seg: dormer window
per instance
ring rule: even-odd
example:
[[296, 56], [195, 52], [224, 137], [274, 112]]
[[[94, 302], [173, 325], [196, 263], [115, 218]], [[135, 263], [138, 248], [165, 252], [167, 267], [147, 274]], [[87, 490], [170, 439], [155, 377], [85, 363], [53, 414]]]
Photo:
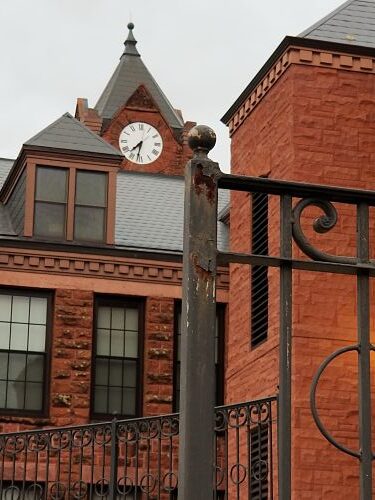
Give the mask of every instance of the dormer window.
[[86, 171], [77, 171], [76, 178], [75, 206], [74, 213], [74, 239], [80, 241], [104, 241], [105, 235], [105, 225], [107, 201], [107, 177], [106, 173]]
[[34, 235], [40, 237], [59, 239], [65, 239], [66, 231], [67, 193], [68, 170], [60, 168], [38, 167], [36, 177], [35, 207], [34, 212]]
[[45, 166], [36, 166], [36, 173], [34, 215], [34, 236], [45, 239], [72, 240], [80, 242], [106, 242], [108, 183], [108, 174], [105, 172]]

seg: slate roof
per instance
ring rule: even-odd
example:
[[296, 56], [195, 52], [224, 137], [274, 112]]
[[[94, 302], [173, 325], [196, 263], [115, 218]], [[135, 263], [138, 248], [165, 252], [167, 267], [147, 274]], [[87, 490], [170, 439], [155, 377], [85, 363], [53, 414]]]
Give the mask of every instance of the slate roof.
[[133, 24], [129, 23], [129, 36], [125, 43], [125, 50], [115, 71], [104, 90], [97, 103], [95, 108], [101, 117], [107, 119], [111, 119], [114, 115], [128, 100], [140, 85], [144, 85], [156, 103], [167, 122], [172, 128], [179, 129], [183, 127], [184, 123], [163, 92], [143, 62], [135, 46], [137, 42], [135, 40], [132, 32]]
[[[169, 176], [158, 174], [147, 174], [123, 171], [118, 174], [117, 181], [117, 195], [115, 241], [117, 245], [147, 249], [175, 251], [182, 251], [183, 243], [184, 181], [183, 177]], [[223, 223], [218, 221], [218, 250], [228, 250], [228, 238], [229, 227]], [[219, 212], [229, 203], [229, 191], [219, 191], [219, 202], [218, 210]]]
[[301, 37], [312, 39], [342, 43], [375, 48], [375, 0], [349, 0], [332, 12], [299, 35]]
[[[183, 240], [184, 182], [184, 178], [159, 174], [148, 174], [133, 172], [120, 171], [117, 176], [115, 246], [148, 251], [182, 252]], [[16, 236], [12, 226], [7, 207], [0, 203], [0, 236]], [[218, 248], [223, 251], [228, 249], [229, 241], [229, 227], [222, 222], [218, 222]], [[0, 190], [15, 160], [0, 159]], [[218, 212], [222, 211], [229, 203], [229, 192], [222, 190], [219, 194], [219, 201]]]
[[64, 115], [51, 124], [27, 141], [24, 145], [70, 150], [100, 154], [113, 155], [122, 157], [121, 152], [109, 144], [103, 139], [88, 128], [82, 123], [66, 112]]

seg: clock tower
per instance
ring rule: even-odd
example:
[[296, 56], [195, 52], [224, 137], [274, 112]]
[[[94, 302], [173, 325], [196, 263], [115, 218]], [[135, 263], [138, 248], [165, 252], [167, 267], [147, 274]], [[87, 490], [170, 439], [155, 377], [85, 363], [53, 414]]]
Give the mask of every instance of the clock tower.
[[130, 171], [138, 171], [146, 173], [160, 173], [172, 175], [183, 175], [185, 164], [192, 154], [187, 144], [187, 132], [196, 124], [192, 122], [184, 122], [181, 112], [173, 107], [145, 65], [136, 47], [137, 42], [133, 36], [134, 23], [128, 23], [129, 32], [125, 44], [125, 49], [115, 70], [94, 108], [88, 108], [87, 99], [77, 99], [76, 116], [83, 123], [117, 149], [123, 154], [122, 169]]

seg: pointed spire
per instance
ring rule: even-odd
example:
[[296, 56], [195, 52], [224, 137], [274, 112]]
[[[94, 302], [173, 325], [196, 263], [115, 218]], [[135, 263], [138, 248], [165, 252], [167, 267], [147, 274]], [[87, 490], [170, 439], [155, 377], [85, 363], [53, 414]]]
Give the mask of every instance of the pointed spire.
[[131, 21], [127, 26], [129, 30], [128, 36], [125, 42], [124, 41], [125, 49], [122, 55], [122, 56], [127, 55], [137, 56], [139, 57], [140, 55], [136, 47], [137, 42], [133, 34], [134, 25]]

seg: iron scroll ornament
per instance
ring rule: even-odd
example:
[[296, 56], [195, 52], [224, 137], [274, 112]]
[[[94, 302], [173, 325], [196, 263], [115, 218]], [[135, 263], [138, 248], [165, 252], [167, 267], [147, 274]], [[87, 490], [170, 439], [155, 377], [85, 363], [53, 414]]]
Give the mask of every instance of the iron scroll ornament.
[[300, 249], [313, 260], [327, 262], [346, 264], [357, 264], [357, 259], [353, 257], [338, 256], [321, 251], [313, 246], [303, 232], [301, 225], [301, 218], [304, 211], [307, 207], [316, 207], [322, 210], [325, 214], [315, 219], [313, 226], [314, 231], [321, 234], [328, 232], [336, 226], [338, 218], [337, 211], [333, 204], [326, 200], [322, 200], [310, 198], [300, 200], [295, 206], [292, 211], [292, 231], [294, 240]]

